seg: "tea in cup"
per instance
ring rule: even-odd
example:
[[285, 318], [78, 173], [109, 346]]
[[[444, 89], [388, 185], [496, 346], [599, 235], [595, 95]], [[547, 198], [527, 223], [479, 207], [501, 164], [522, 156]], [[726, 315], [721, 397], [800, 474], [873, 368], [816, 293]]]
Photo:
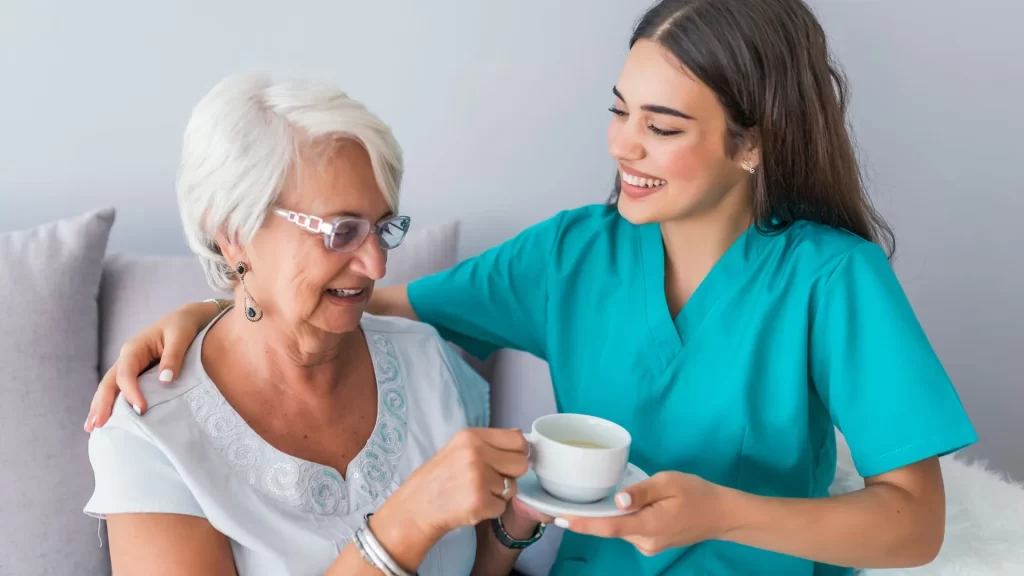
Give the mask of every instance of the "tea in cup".
[[531, 447], [530, 463], [541, 487], [551, 495], [563, 501], [575, 503], [590, 503], [599, 501], [611, 495], [622, 481], [628, 464], [631, 436], [622, 426], [601, 418], [580, 414], [552, 414], [538, 419], [533, 423], [531, 431], [525, 435]]

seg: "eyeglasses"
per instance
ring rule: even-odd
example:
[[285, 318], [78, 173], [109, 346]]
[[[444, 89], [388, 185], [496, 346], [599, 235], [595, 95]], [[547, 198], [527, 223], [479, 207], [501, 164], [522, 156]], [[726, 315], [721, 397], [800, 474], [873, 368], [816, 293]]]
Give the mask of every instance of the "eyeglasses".
[[380, 248], [385, 251], [397, 248], [403, 241], [409, 229], [411, 218], [407, 216], [395, 216], [387, 218], [374, 224], [365, 219], [353, 217], [337, 217], [328, 223], [319, 217], [282, 209], [274, 209], [275, 214], [313, 233], [323, 234], [325, 246], [330, 250], [338, 252], [350, 252], [359, 248], [371, 231], [377, 236]]

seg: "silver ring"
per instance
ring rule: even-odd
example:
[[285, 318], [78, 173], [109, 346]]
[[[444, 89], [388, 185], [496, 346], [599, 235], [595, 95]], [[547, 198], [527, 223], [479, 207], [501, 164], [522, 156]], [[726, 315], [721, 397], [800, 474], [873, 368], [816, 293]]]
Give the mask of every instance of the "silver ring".
[[510, 481], [508, 477], [504, 477], [503, 480], [504, 484], [504, 488], [502, 493], [502, 497], [506, 496], [510, 493], [511, 489], [510, 485]]

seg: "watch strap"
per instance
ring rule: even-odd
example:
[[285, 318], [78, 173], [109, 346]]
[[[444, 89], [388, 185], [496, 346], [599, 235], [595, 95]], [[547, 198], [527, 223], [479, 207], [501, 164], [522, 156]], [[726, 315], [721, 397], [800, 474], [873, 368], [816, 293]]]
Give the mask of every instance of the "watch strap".
[[531, 537], [526, 539], [517, 539], [511, 536], [507, 531], [500, 516], [491, 521], [492, 529], [498, 541], [504, 546], [511, 549], [518, 550], [524, 549], [533, 544], [542, 537], [546, 528], [546, 524], [540, 523]]

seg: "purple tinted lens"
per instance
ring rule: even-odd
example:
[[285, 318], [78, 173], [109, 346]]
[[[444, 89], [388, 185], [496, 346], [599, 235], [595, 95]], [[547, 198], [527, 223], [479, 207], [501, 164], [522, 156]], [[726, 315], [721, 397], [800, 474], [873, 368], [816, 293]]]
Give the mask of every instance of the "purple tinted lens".
[[364, 220], [354, 219], [337, 220], [334, 232], [330, 239], [329, 247], [333, 250], [344, 252], [357, 249], [365, 239], [370, 229], [370, 223]]

